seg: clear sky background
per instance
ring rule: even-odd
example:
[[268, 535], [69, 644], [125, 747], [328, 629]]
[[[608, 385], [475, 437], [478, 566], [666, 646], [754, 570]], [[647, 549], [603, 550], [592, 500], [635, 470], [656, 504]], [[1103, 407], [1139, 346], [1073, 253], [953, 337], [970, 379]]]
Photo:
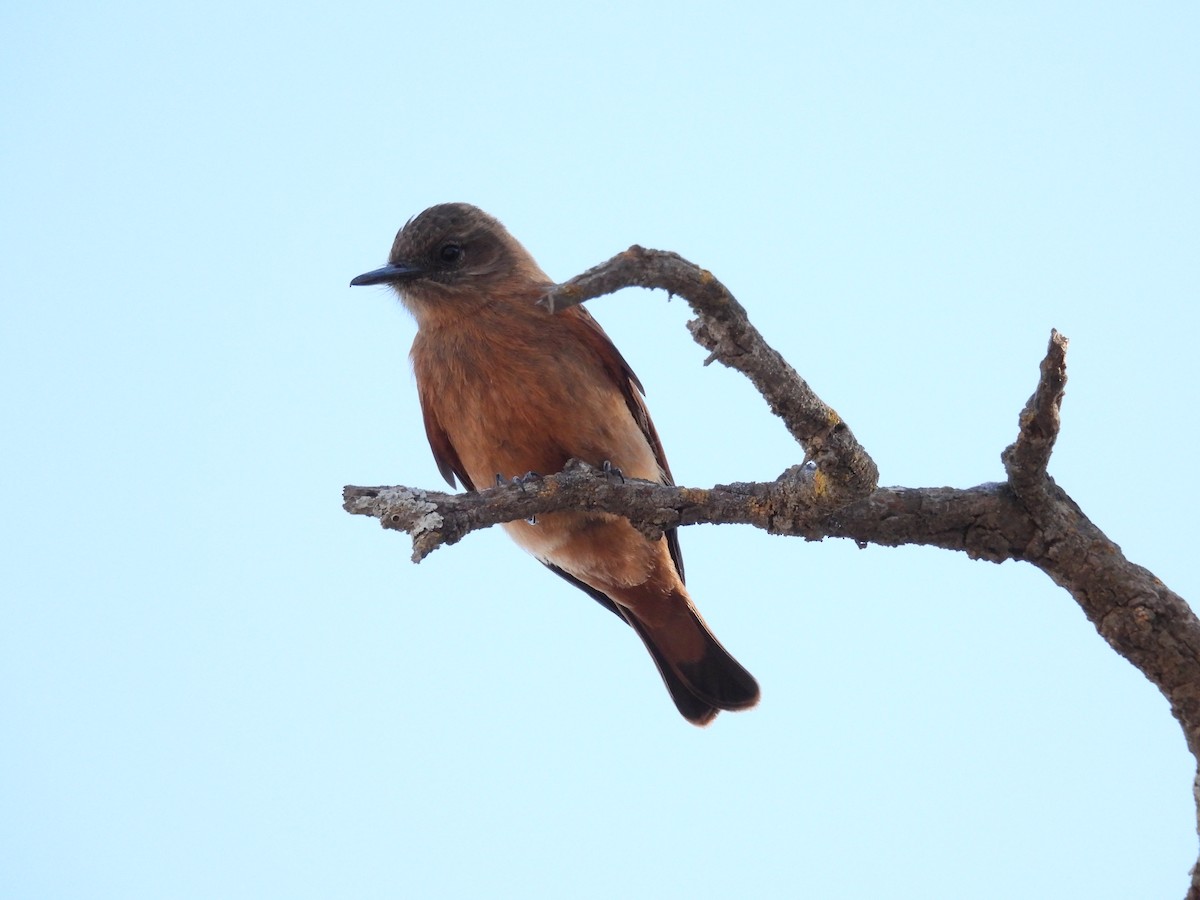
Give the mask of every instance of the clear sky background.
[[[996, 479], [1053, 326], [1071, 338], [1063, 431], [1050, 471], [1124, 551], [1186, 597], [1200, 597], [1195, 545], [1200, 194], [1200, 8], [1193, 3], [869, 4], [409, 4], [267, 5], [8, 3], [0, 14], [0, 291], [5, 311], [0, 337], [0, 896], [7, 898], [775, 897], [1110, 898], [1181, 897], [1197, 850], [1189, 754], [1162, 695], [1103, 642], [1068, 595], [1030, 566], [982, 564], [944, 551], [807, 543], [733, 526], [684, 529], [689, 586], [717, 635], [762, 682], [762, 706], [697, 730], [680, 719], [633, 632], [519, 552], [497, 528], [411, 565], [408, 539], [340, 510], [343, 484], [442, 485], [424, 436], [406, 353], [415, 325], [385, 289], [348, 289], [348, 279], [383, 262], [396, 228], [431, 203], [468, 200], [499, 216], [557, 280], [569, 277], [634, 243], [678, 251], [724, 280], [766, 336], [855, 430], [890, 485], [971, 485]], [[802, 455], [751, 388], [690, 341], [685, 303], [630, 290], [589, 305], [640, 376], [680, 484], [774, 478]]]

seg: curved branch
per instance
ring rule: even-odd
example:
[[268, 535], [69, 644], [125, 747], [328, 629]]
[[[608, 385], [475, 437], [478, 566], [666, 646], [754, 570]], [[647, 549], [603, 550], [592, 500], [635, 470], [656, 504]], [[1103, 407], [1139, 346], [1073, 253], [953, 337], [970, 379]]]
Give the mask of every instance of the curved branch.
[[[524, 484], [454, 495], [402, 487], [344, 488], [345, 510], [378, 518], [384, 526], [412, 534], [415, 561], [479, 528], [565, 509], [590, 509], [623, 515], [651, 537], [668, 528], [697, 523], [743, 523], [813, 541], [836, 536], [879, 545], [923, 544], [961, 551], [988, 561], [1022, 560], [1039, 568], [1070, 593], [1105, 640], [1161, 690], [1182, 727], [1189, 749], [1200, 761], [1200, 622], [1185, 601], [1144, 568], [1129, 561], [1048, 474], [1066, 382], [1066, 338], [1053, 330], [1036, 389], [1020, 414], [1017, 438], [1002, 454], [1007, 482], [967, 488], [876, 488], [876, 466], [845, 425], [747, 321], [744, 309], [711, 274], [672, 254], [635, 247], [556, 288], [541, 301], [553, 311], [626, 286], [662, 288], [685, 297], [699, 317], [688, 328], [711, 355], [748, 376], [807, 452], [808, 462], [792, 467], [774, 482], [722, 485], [701, 489], [613, 479], [575, 460], [561, 473]], [[1196, 866], [1188, 897], [1200, 900], [1200, 865]], [[1194, 788], [1200, 800], [1200, 774]]]
[[878, 483], [878, 468], [839, 415], [826, 405], [751, 323], [744, 308], [714, 275], [672, 252], [647, 249], [636, 245], [553, 289], [539, 302], [552, 312], [630, 286], [663, 289], [686, 300], [698, 317], [687, 325], [695, 340], [711, 352], [704, 364], [717, 360], [747, 376], [818, 468], [807, 488], [814, 502], [831, 509], [870, 493]]

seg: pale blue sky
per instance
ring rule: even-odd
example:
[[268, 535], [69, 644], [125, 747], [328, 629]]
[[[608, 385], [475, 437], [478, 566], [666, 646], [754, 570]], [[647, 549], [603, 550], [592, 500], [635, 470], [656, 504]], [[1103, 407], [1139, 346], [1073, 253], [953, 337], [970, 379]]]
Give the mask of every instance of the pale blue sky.
[[[0, 894], [6, 898], [763, 897], [1181, 897], [1196, 850], [1191, 757], [1160, 693], [1105, 645], [1068, 596], [1028, 566], [979, 564], [945, 552], [802, 542], [735, 527], [688, 528], [681, 534], [692, 592], [721, 639], [762, 682], [762, 706], [699, 731], [681, 721], [633, 633], [490, 531], [411, 566], [407, 539], [340, 511], [342, 484], [441, 484], [423, 434], [406, 353], [415, 326], [386, 290], [348, 289], [349, 278], [382, 262], [398, 225], [433, 202], [469, 200], [501, 218], [555, 278], [567, 278], [633, 243], [679, 251], [723, 279], [770, 340], [856, 430], [889, 484], [966, 486], [995, 479], [1053, 326], [1070, 336], [1069, 383], [1052, 474], [1124, 550], [1189, 599], [1200, 596], [1194, 536], [1200, 197], [1200, 9], [1194, 4], [610, 4], [583, 12], [564, 4], [10, 4], [0, 13], [2, 252], [0, 611]], [[690, 342], [685, 304], [629, 291], [590, 305], [642, 379], [677, 480], [689, 484], [772, 478], [802, 456], [748, 385]]]

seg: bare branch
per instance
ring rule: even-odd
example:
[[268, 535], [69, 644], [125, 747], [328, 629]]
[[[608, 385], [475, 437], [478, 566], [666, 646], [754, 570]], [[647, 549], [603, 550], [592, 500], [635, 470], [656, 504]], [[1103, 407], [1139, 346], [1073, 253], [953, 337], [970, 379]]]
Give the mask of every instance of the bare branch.
[[705, 364], [717, 360], [747, 376], [806, 452], [806, 458], [817, 463], [817, 473], [809, 485], [813, 501], [831, 509], [868, 494], [878, 483], [878, 468], [837, 413], [824, 403], [750, 322], [744, 308], [716, 277], [673, 252], [646, 249], [637, 245], [555, 288], [539, 302], [553, 312], [629, 286], [663, 289], [686, 300], [698, 317], [688, 325], [695, 340], [711, 352]]
[[562, 473], [518, 484], [504, 485], [483, 491], [454, 494], [401, 487], [345, 487], [343, 506], [349, 513], [377, 517], [385, 528], [406, 531], [414, 538], [413, 560], [418, 562], [441, 545], [455, 543], [472, 531], [502, 523], [570, 509], [587, 509], [623, 515], [653, 539], [669, 528], [700, 523], [746, 523], [780, 534], [799, 534], [826, 511], [810, 503], [811, 493], [803, 488], [813, 478], [813, 467], [776, 482], [722, 485], [707, 489], [679, 487], [635, 479], [615, 480], [584, 462], [571, 460]]
[[413, 538], [415, 563], [442, 545], [454, 544], [471, 532], [502, 523], [564, 510], [587, 509], [623, 515], [651, 538], [668, 528], [697, 524], [749, 524], [775, 534], [821, 540], [827, 537], [849, 538], [863, 546], [872, 543], [887, 546], [922, 544], [966, 552], [970, 557], [998, 562], [1019, 558], [1034, 538], [1028, 516], [1005, 485], [989, 484], [967, 489], [941, 488], [882, 488], [832, 514], [803, 504], [804, 493], [794, 489], [796, 475], [773, 482], [721, 484], [707, 489], [672, 486], [632, 479], [616, 483], [588, 464], [573, 459], [563, 472], [520, 485], [505, 485], [483, 491], [454, 494], [401, 487], [345, 487], [343, 505], [347, 512], [378, 518], [384, 528], [408, 532]]
[[1052, 331], [1047, 353], [1041, 365], [1038, 385], [1021, 413], [1017, 440], [1004, 451], [1002, 456], [1010, 483], [1027, 502], [1045, 501], [1046, 474], [1050, 456], [1059, 431], [1060, 421], [1059, 414], [1066, 385], [1066, 370], [1065, 355], [1069, 340], [1056, 330]]
[[[811, 540], [842, 536], [863, 545], [923, 544], [961, 551], [987, 561], [1021, 560], [1038, 567], [1072, 595], [1104, 639], [1159, 687], [1181, 725], [1189, 748], [1200, 761], [1200, 621], [1185, 601], [1144, 568], [1132, 563], [1047, 474], [1066, 383], [1066, 338], [1053, 330], [1035, 391], [1020, 414], [1017, 438], [1002, 454], [1008, 481], [969, 488], [876, 488], [877, 468], [847, 427], [749, 323], [743, 308], [712, 275], [674, 254], [634, 247], [556, 288], [540, 301], [553, 311], [628, 286], [662, 288], [684, 297], [698, 316], [688, 327], [710, 356], [747, 375], [806, 451], [807, 462], [792, 467], [774, 482], [720, 485], [705, 490], [632, 480], [618, 484], [584, 463], [572, 461], [562, 473], [528, 483], [457, 495], [399, 487], [345, 489], [345, 510], [378, 518], [384, 526], [412, 534], [415, 561], [479, 528], [567, 509], [591, 509], [625, 516], [648, 535], [656, 536], [665, 529], [695, 523], [742, 523]], [[1200, 899], [1200, 866], [1196, 867], [1188, 897]], [[1200, 805], [1200, 775], [1193, 786]]]

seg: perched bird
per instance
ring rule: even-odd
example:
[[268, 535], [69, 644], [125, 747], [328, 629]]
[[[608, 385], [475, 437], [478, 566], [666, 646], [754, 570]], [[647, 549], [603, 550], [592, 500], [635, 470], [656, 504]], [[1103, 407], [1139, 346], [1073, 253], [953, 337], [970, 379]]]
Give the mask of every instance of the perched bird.
[[[466, 203], [434, 205], [407, 222], [396, 236], [387, 265], [354, 278], [350, 285], [389, 284], [416, 319], [418, 331], [410, 351], [427, 435], [441, 473], [453, 487], [455, 477], [470, 491], [530, 473], [554, 474], [573, 457], [597, 467], [613, 466], [626, 476], [673, 484], [661, 444], [644, 403], [640, 381], [591, 315], [579, 305], [552, 314], [536, 303], [553, 284], [528, 252], [494, 217]], [[630, 624], [647, 646], [679, 711], [690, 723], [706, 725], [721, 711], [753, 707], [760, 697], [757, 682], [718, 642], [701, 619], [685, 587], [676, 531], [651, 541], [620, 516], [599, 512], [567, 511], [503, 525], [513, 539], [537, 559]]]

